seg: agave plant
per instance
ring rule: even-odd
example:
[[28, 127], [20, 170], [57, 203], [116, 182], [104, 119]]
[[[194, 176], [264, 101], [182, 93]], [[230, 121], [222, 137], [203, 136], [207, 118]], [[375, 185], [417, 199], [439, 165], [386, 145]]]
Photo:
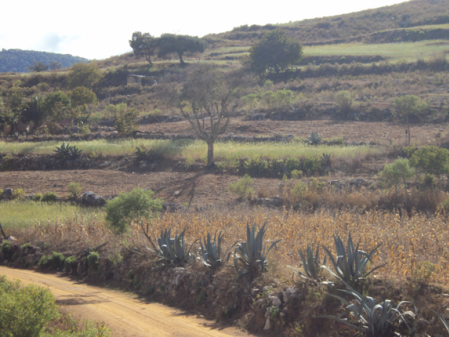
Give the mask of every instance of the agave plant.
[[232, 245], [222, 254], [222, 244], [224, 236], [220, 231], [219, 234], [215, 233], [213, 242], [211, 239], [211, 236], [208, 232], [206, 238], [203, 238], [203, 243], [200, 239], [200, 246], [201, 254], [199, 258], [202, 263], [207, 267], [216, 268], [220, 266], [224, 263], [224, 260], [228, 261], [231, 249], [236, 245], [238, 241], [237, 241]]
[[322, 265], [321, 263], [320, 265], [319, 248], [318, 246], [314, 257], [311, 247], [308, 245], [307, 249], [306, 258], [302, 251], [298, 249], [298, 252], [301, 258], [304, 271], [305, 275], [301, 272], [290, 266], [287, 266], [290, 268], [297, 274], [303, 278], [311, 280], [312, 279], [316, 280], [319, 279], [320, 273], [322, 270], [322, 266], [326, 264], [327, 258], [325, 255]]
[[[389, 336], [395, 334], [395, 323], [401, 321], [406, 324], [407, 328], [411, 329], [405, 319], [406, 315], [415, 320], [415, 313], [408, 311], [401, 313], [399, 310], [401, 306], [410, 302], [405, 301], [401, 302], [395, 308], [391, 300], [386, 300], [376, 305], [374, 298], [364, 296], [355, 290], [349, 285], [343, 281], [347, 288], [346, 290], [338, 290], [354, 297], [356, 304], [351, 303], [344, 298], [336, 295], [327, 294], [339, 300], [346, 305], [345, 312], [348, 317], [342, 318], [337, 316], [329, 315], [318, 316], [318, 318], [322, 317], [332, 319], [347, 325], [357, 330], [370, 334], [374, 337], [379, 336]], [[415, 305], [413, 310], [417, 311]]]
[[321, 140], [321, 138], [318, 133], [312, 132], [309, 138], [309, 143], [312, 145], [319, 145], [319, 144]]
[[429, 309], [433, 312], [437, 315], [438, 315], [439, 319], [440, 319], [444, 326], [448, 333], [449, 331], [450, 333], [449, 328], [449, 324], [441, 314], [437, 312], [432, 309]]
[[247, 222], [247, 242], [242, 242], [236, 246], [234, 262], [236, 270], [240, 276], [244, 274], [249, 274], [252, 279], [267, 269], [267, 258], [269, 253], [276, 244], [282, 240], [279, 240], [272, 242], [267, 250], [266, 250], [269, 240], [263, 244], [264, 235], [266, 231], [265, 228], [266, 224], [265, 222], [256, 235], [256, 227], [255, 223], [250, 231], [250, 229]]
[[[378, 266], [367, 272], [366, 269], [369, 261], [381, 244], [376, 247], [368, 254], [366, 252], [359, 250], [359, 243], [354, 247], [351, 235], [350, 232], [347, 244], [347, 253], [343, 243], [338, 235], [334, 235], [335, 244], [336, 248], [337, 258], [335, 259], [329, 250], [325, 246], [321, 245], [330, 258], [331, 262], [338, 277], [348, 283], [354, 284], [358, 280], [364, 278], [376, 270], [384, 266], [385, 264]], [[328, 267], [324, 266], [322, 267], [325, 268], [334, 275], [335, 275]]]
[[78, 158], [81, 154], [82, 150], [80, 150], [75, 146], [70, 146], [70, 144], [65, 145], [64, 141], [61, 146], [56, 148], [54, 151], [55, 152], [57, 157], [64, 160], [70, 159], [74, 159]]
[[147, 248], [149, 250], [160, 258], [160, 261], [169, 264], [177, 266], [183, 266], [188, 263], [192, 256], [190, 253], [191, 248], [195, 242], [188, 248], [185, 242], [185, 229], [179, 235], [175, 234], [175, 238], [171, 238], [171, 229], [169, 228], [164, 231], [161, 231], [161, 235], [157, 240], [155, 236], [158, 247], [148, 238], [154, 250]]

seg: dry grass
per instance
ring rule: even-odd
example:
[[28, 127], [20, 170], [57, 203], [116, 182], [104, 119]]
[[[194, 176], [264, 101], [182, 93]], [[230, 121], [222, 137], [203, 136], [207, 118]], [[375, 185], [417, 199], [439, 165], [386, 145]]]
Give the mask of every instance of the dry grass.
[[[224, 231], [227, 244], [239, 238], [244, 239], [246, 224], [256, 224], [259, 228], [263, 223], [268, 222], [267, 240], [282, 239], [277, 251], [272, 254], [270, 260], [276, 268], [272, 266], [272, 275], [282, 280], [291, 279], [292, 273], [282, 266], [299, 264], [297, 249], [306, 249], [306, 245], [324, 245], [334, 251], [333, 233], [339, 234], [345, 241], [350, 230], [355, 242], [361, 241], [361, 250], [369, 251], [378, 245], [383, 244], [373, 260], [373, 266], [387, 262], [387, 266], [379, 270], [374, 277], [386, 277], [399, 280], [416, 275], [422, 263], [426, 260], [435, 266], [435, 270], [427, 281], [445, 285], [449, 284], [449, 238], [448, 215], [438, 213], [433, 216], [415, 214], [410, 217], [401, 217], [397, 214], [382, 212], [367, 212], [362, 215], [351, 212], [317, 212], [313, 214], [257, 209], [251, 210], [245, 209], [221, 211], [215, 210], [203, 213], [178, 213], [166, 214], [153, 221], [151, 225], [153, 234], [158, 235], [161, 229], [169, 227], [179, 233], [185, 229], [189, 241], [193, 241], [209, 232]], [[119, 247], [118, 240], [131, 247], [142, 247], [148, 245], [137, 224], [133, 224], [129, 233], [123, 237], [114, 237], [105, 225], [101, 218], [92, 221], [81, 223], [74, 221], [48, 226], [39, 225], [23, 230], [13, 230], [12, 234], [19, 238], [20, 242], [49, 242], [52, 250], [79, 249], [109, 241], [106, 255], [113, 256]]]

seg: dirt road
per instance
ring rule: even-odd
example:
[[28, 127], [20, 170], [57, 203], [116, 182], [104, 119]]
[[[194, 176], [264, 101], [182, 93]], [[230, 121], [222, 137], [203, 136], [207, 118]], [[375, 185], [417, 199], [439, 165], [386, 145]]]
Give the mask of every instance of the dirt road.
[[114, 336], [126, 337], [171, 336], [187, 337], [196, 336], [251, 336], [234, 328], [225, 328], [211, 321], [186, 315], [183, 311], [154, 303], [147, 303], [128, 294], [102, 288], [74, 282], [64, 277], [60, 277], [53, 274], [44, 274], [28, 270], [13, 269], [5, 267], [0, 267], [0, 275], [4, 275], [11, 280], [19, 279], [25, 285], [31, 283], [46, 287], [48, 287], [57, 300], [57, 304], [65, 307], [77, 317], [88, 319], [92, 321], [103, 321], [113, 330]]

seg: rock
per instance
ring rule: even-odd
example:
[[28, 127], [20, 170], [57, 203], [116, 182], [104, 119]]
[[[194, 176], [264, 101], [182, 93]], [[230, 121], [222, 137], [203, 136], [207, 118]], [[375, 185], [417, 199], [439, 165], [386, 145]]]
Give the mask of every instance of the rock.
[[9, 188], [7, 188], [3, 190], [3, 196], [2, 194], [3, 199], [11, 200], [13, 197], [13, 189]]
[[260, 289], [254, 288], [252, 290], [251, 288], [251, 293], [253, 296], [257, 294], [259, 290]]
[[106, 204], [106, 200], [103, 198], [97, 195], [91, 191], [88, 191], [83, 194], [79, 200], [80, 203], [84, 205], [91, 206], [102, 206]]
[[173, 197], [178, 197], [181, 193], [181, 191], [175, 191], [173, 195]]
[[272, 301], [272, 305], [278, 307], [282, 304], [281, 300], [276, 296], [271, 296], [268, 298]]

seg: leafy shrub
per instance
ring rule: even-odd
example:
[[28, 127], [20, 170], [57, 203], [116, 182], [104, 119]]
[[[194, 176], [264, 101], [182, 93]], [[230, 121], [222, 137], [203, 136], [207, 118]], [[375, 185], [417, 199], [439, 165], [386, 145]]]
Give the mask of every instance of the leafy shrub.
[[64, 271], [67, 272], [71, 271], [75, 269], [76, 269], [77, 264], [77, 260], [75, 256], [73, 255], [68, 257], [67, 257], [64, 262]]
[[2, 244], [1, 249], [2, 254], [5, 259], [9, 256], [11, 249], [11, 245], [10, 241], [5, 240]]
[[22, 251], [25, 251], [26, 248], [31, 246], [30, 243], [26, 243], [22, 245], [21, 248]]
[[42, 193], [36, 193], [32, 198], [33, 201], [37, 202], [41, 201], [42, 197], [43, 197]]
[[43, 329], [48, 323], [51, 320], [59, 317], [58, 309], [54, 298], [49, 290], [35, 285], [29, 285], [21, 287], [19, 280], [14, 283], [7, 280], [3, 277], [0, 277], [0, 301], [1, 305], [0, 316], [0, 331], [2, 336], [17, 336], [38, 337]]
[[76, 146], [70, 146], [70, 144], [65, 145], [64, 141], [60, 147], [56, 147], [54, 151], [59, 159], [65, 160], [72, 159], [76, 159], [81, 155], [82, 151], [83, 150], [79, 150]]
[[318, 179], [319, 178], [312, 178], [309, 183], [309, 189], [316, 192], [322, 192], [326, 185], [326, 182]]
[[120, 114], [116, 121], [115, 127], [118, 132], [124, 134], [130, 134], [134, 131], [135, 131], [137, 127], [136, 128], [135, 120], [139, 115], [138, 111], [134, 109], [127, 109], [126, 111]]
[[267, 169], [268, 169], [268, 165], [267, 161], [263, 160], [260, 160], [259, 156], [255, 156], [246, 160], [244, 163], [244, 166], [245, 172], [251, 176], [255, 176], [259, 175], [264, 174]]
[[44, 255], [40, 257], [41, 258], [38, 263], [38, 268], [41, 269], [45, 269], [49, 267], [50, 262], [50, 258], [48, 256]]
[[301, 170], [297, 170], [295, 169], [291, 171], [291, 178], [296, 179], [298, 179], [302, 177], [303, 173]]
[[128, 193], [122, 193], [117, 197], [115, 199], [108, 201], [105, 207], [106, 213], [106, 220], [114, 231], [118, 234], [124, 233], [128, 228], [132, 221], [139, 221], [142, 219], [150, 220], [154, 212], [161, 211], [162, 209], [162, 201], [159, 199], [153, 199], [154, 192], [150, 190], [144, 190], [141, 188], [137, 188]]
[[435, 178], [434, 176], [430, 174], [426, 174], [423, 178], [423, 185], [428, 188], [433, 186], [435, 183]]
[[404, 153], [407, 159], [411, 158], [414, 153], [417, 149], [416, 147], [410, 146], [406, 146], [402, 148], [403, 153]]
[[42, 197], [41, 201], [44, 202], [53, 202], [57, 200], [58, 198], [58, 196], [53, 192], [45, 192], [43, 196]]
[[444, 174], [448, 175], [449, 169], [449, 150], [443, 148], [439, 148], [434, 146], [425, 146], [415, 151], [411, 158], [409, 164], [414, 167], [426, 173], [438, 175]]
[[345, 118], [346, 118], [351, 110], [351, 107], [353, 103], [353, 100], [349, 91], [340, 91], [335, 95], [335, 99], [338, 106], [339, 112], [343, 114]]
[[254, 278], [267, 269], [268, 262], [267, 258], [272, 248], [276, 247], [276, 244], [282, 240], [277, 240], [271, 243], [268, 249], [266, 251], [268, 240], [263, 245], [263, 241], [266, 230], [265, 231], [266, 222], [256, 234], [256, 225], [253, 224], [251, 231], [247, 223], [247, 241], [239, 243], [236, 247], [234, 261], [235, 268], [239, 275], [248, 274], [252, 279]]
[[13, 198], [16, 199], [23, 199], [25, 197], [25, 193], [21, 188], [17, 188], [19, 189], [14, 190], [13, 194]]
[[285, 165], [283, 160], [281, 159], [273, 158], [269, 160], [267, 164], [267, 172], [272, 175], [274, 176], [278, 176], [282, 174]]
[[70, 194], [70, 198], [75, 199], [76, 199], [81, 192], [82, 191], [81, 184], [79, 183], [71, 182], [70, 184], [69, 182], [68, 189]]
[[51, 267], [54, 269], [58, 269], [63, 267], [64, 266], [65, 258], [63, 254], [58, 252], [52, 252], [51, 261]]
[[253, 184], [253, 179], [247, 174], [246, 174], [240, 179], [234, 183], [230, 183], [228, 187], [228, 191], [232, 192], [238, 195], [240, 199], [252, 198], [251, 197], [254, 191], [252, 186]]
[[406, 179], [412, 177], [415, 173], [414, 169], [411, 168], [407, 159], [405, 158], [398, 158], [396, 161], [390, 164], [386, 164], [383, 169], [380, 173], [380, 175], [387, 184], [394, 185], [398, 190], [398, 186], [401, 182], [406, 183]]
[[288, 173], [291, 173], [291, 171], [296, 170], [299, 168], [300, 163], [298, 159], [290, 157], [291, 158], [287, 158], [285, 162], [286, 170], [287, 168]]
[[303, 172], [306, 172], [306, 174], [311, 175], [317, 174], [321, 171], [322, 163], [321, 158], [314, 157], [310, 158], [305, 158], [302, 164], [302, 168]]
[[307, 191], [308, 193], [308, 188], [306, 184], [300, 181], [294, 186], [290, 193], [294, 204], [296, 204], [298, 203], [305, 198]]
[[91, 252], [87, 257], [88, 266], [90, 271], [95, 271], [97, 268], [99, 261], [99, 254], [96, 252]]
[[242, 99], [245, 105], [252, 109], [255, 107], [256, 102], [258, 98], [258, 95], [254, 94], [249, 94], [247, 95], [242, 97]]

